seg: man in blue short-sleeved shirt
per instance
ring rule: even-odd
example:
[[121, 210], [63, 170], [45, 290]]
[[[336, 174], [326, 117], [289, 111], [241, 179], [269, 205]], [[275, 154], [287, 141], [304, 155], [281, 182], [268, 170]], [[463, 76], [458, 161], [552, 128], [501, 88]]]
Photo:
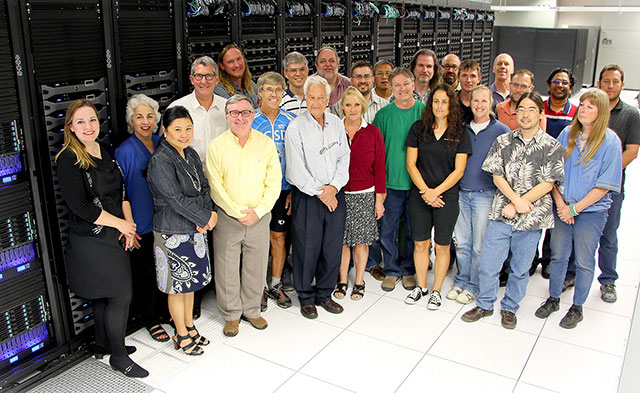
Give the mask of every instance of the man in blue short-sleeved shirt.
[[261, 105], [256, 111], [256, 115], [251, 127], [272, 138], [275, 143], [282, 171], [282, 191], [272, 210], [272, 216], [270, 224], [270, 237], [272, 261], [272, 276], [263, 293], [261, 307], [263, 312], [267, 307], [266, 296], [273, 298], [281, 308], [290, 308], [291, 300], [283, 290], [281, 281], [286, 255], [286, 249], [285, 245], [286, 233], [290, 225], [291, 199], [291, 185], [285, 180], [285, 130], [295, 115], [279, 108], [286, 86], [284, 78], [275, 72], [267, 72], [258, 79], [257, 85], [258, 93], [261, 99]]

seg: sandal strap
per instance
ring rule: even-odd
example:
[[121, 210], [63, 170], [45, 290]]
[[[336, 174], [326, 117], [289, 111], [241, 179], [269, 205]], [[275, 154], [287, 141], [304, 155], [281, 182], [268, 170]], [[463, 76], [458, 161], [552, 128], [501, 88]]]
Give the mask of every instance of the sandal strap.
[[208, 339], [203, 336], [202, 337], [194, 326], [191, 327], [187, 327], [185, 328], [189, 331], [196, 331], [196, 335], [194, 336], [190, 336], [193, 341], [196, 342], [197, 345], [205, 345], [206, 342], [207, 344]]
[[[199, 346], [189, 335], [183, 336], [176, 334], [176, 337], [178, 342], [178, 346], [186, 353], [196, 353], [200, 352], [200, 348]], [[190, 340], [191, 342], [185, 346], [181, 346], [180, 343], [184, 340]]]

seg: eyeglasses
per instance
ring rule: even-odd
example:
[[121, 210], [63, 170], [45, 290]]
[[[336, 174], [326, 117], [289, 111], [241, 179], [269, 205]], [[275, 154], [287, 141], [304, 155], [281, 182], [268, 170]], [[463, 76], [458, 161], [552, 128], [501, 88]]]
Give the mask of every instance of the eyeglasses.
[[308, 70], [308, 68], [306, 67], [303, 67], [299, 68], [291, 68], [287, 69], [287, 72], [294, 74], [297, 73], [302, 73]]
[[530, 88], [530, 85], [524, 84], [522, 84], [511, 82], [511, 86], [516, 89], [525, 89], [525, 90]]
[[284, 91], [282, 88], [278, 88], [274, 89], [270, 88], [264, 88], [263, 91], [267, 93], [267, 95], [271, 95], [275, 93], [277, 95], [282, 95]]
[[565, 80], [552, 80], [551, 83], [552, 85], [559, 86], [557, 85], [567, 86], [571, 83], [570, 82]]
[[386, 72], [377, 72], [376, 71], [375, 76], [381, 77], [384, 76], [388, 77], [392, 74], [391, 73], [390, 71]]
[[200, 81], [204, 78], [208, 81], [210, 81], [214, 79], [216, 75], [212, 74], [204, 74], [196, 73], [191, 75], [198, 81]]
[[233, 110], [226, 113], [233, 118], [237, 118], [241, 115], [245, 118], [249, 117], [254, 112], [251, 110], [245, 110], [239, 111], [237, 110]]
[[351, 78], [358, 80], [364, 79], [368, 79], [372, 77], [372, 75], [370, 74], [366, 74], [364, 75], [355, 75]]
[[442, 64], [443, 68], [449, 70], [447, 69], [451, 69], [455, 70], [458, 69], [458, 65]]
[[516, 109], [517, 113], [521, 115], [525, 113], [530, 114], [532, 114], [539, 113], [539, 109], [536, 107], [530, 107], [526, 108], [522, 107], [520, 107]]

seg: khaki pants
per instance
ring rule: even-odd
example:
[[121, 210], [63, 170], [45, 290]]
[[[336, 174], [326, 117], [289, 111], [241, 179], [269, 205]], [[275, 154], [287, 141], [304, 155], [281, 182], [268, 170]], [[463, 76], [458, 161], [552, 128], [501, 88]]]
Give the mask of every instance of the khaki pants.
[[[214, 268], [217, 303], [223, 317], [226, 321], [237, 320], [243, 315], [249, 318], [255, 318], [260, 316], [260, 303], [265, 281], [269, 249], [269, 224], [272, 213], [268, 213], [252, 226], [245, 226], [236, 219], [227, 215], [222, 209], [218, 209], [218, 222], [213, 232], [214, 250]], [[242, 254], [242, 270], [240, 267]]]

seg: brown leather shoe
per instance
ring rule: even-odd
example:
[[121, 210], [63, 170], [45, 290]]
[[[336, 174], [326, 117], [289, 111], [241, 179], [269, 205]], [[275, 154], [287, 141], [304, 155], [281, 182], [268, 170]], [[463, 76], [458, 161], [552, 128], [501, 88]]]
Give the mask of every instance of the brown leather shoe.
[[383, 281], [385, 277], [384, 272], [381, 266], [377, 265], [376, 265], [370, 269], [369, 272], [374, 279], [378, 281]]
[[249, 318], [244, 315], [240, 318], [248, 322], [255, 328], [259, 330], [263, 330], [267, 328], [268, 324], [266, 320], [262, 317], [261, 316], [256, 318]]
[[324, 302], [315, 302], [317, 303], [315, 304], [320, 306], [330, 313], [337, 314], [342, 313], [344, 309], [341, 305], [331, 299], [328, 300]]
[[408, 276], [402, 276], [402, 284], [405, 290], [412, 291], [416, 286], [417, 285], [415, 277], [412, 275]]
[[501, 310], [501, 323], [504, 328], [509, 329], [513, 329], [516, 327], [517, 323], [517, 319], [515, 313], [509, 311], [503, 310]]
[[472, 309], [468, 311], [461, 316], [461, 319], [466, 322], [475, 322], [481, 319], [482, 318], [487, 317], [493, 315], [493, 310], [485, 310], [477, 306]]
[[381, 285], [382, 290], [389, 292], [394, 290], [396, 284], [399, 279], [398, 277], [392, 276], [385, 276]]
[[305, 318], [312, 319], [316, 319], [318, 315], [317, 312], [316, 306], [312, 304], [310, 305], [301, 305], [301, 313]]
[[239, 320], [233, 320], [231, 321], [226, 321], [223, 331], [224, 335], [229, 337], [233, 337], [237, 335], [239, 330]]

